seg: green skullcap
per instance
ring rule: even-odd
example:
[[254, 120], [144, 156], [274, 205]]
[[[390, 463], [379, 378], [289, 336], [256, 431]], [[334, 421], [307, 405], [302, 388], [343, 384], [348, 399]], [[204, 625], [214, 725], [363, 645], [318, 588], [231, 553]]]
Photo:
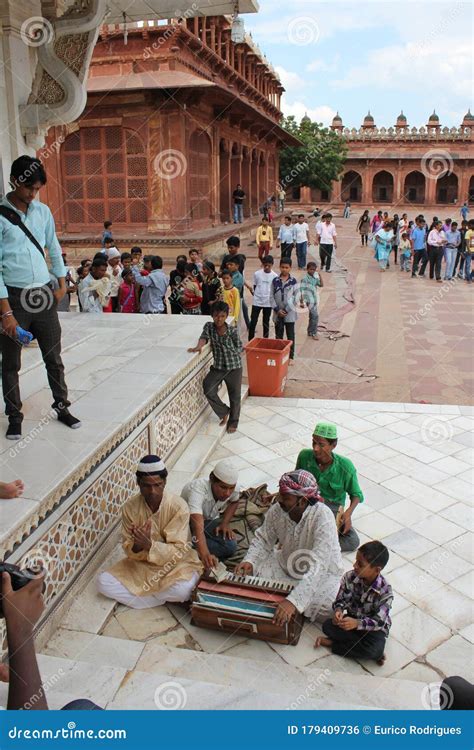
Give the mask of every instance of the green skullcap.
[[320, 422], [317, 423], [313, 433], [313, 435], [319, 436], [331, 440], [337, 440], [337, 426], [331, 423]]

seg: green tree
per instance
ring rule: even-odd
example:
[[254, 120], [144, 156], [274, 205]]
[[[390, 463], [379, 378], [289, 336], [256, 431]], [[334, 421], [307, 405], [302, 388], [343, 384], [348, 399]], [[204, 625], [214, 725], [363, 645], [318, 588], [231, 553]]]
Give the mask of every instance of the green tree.
[[280, 183], [284, 188], [306, 186], [330, 191], [332, 181], [340, 178], [347, 154], [347, 147], [344, 139], [338, 133], [319, 123], [312, 122], [306, 115], [298, 124], [294, 116], [284, 118], [282, 125], [285, 129], [300, 140], [303, 145], [299, 147], [290, 147], [283, 149], [280, 153]]

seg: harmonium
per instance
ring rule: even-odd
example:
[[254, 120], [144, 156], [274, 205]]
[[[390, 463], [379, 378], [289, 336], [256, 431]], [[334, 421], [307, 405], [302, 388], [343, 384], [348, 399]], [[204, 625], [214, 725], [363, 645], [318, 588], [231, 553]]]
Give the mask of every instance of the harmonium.
[[250, 638], [284, 644], [296, 645], [300, 637], [303, 623], [303, 615], [296, 611], [285, 625], [277, 625], [272, 622], [278, 605], [290, 594], [294, 587], [286, 582], [268, 580], [253, 576], [239, 576], [229, 572], [219, 583], [206, 577], [202, 578], [193, 592], [191, 608], [192, 623], [196, 626], [245, 635]]

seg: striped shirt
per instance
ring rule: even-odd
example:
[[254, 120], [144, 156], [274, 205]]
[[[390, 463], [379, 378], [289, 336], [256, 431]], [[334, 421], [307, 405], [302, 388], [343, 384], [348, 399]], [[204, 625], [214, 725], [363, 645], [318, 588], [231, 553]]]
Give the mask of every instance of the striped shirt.
[[345, 610], [348, 616], [357, 619], [359, 623], [357, 629], [369, 631], [381, 630], [388, 637], [391, 624], [391, 619], [389, 615], [393, 599], [392, 588], [381, 573], [369, 587], [352, 569], [342, 577], [340, 588], [333, 604], [333, 610]]

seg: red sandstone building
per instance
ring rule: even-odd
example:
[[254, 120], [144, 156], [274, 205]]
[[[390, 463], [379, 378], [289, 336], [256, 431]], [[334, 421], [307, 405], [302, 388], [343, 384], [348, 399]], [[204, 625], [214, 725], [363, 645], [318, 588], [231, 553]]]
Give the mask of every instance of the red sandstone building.
[[169, 21], [165, 26], [152, 21], [129, 30], [126, 41], [120, 27], [104, 27], [94, 51], [89, 73], [87, 106], [78, 122], [50, 129], [43, 155], [47, 155], [48, 183], [45, 199], [52, 206], [59, 232], [97, 232], [105, 219], [111, 219], [115, 228], [173, 236], [232, 220], [232, 191], [239, 182], [246, 193], [244, 216], [254, 216], [265, 199], [275, 191], [278, 178], [278, 149], [295, 144], [295, 139], [281, 128], [280, 100], [283, 89], [278, 77], [249, 37], [237, 45], [231, 41], [231, 23], [226, 17], [202, 17]]
[[[410, 128], [403, 112], [398, 116], [395, 127], [378, 129], [369, 111], [359, 130], [345, 128], [339, 115], [333, 118], [332, 127], [347, 141], [348, 153], [341, 181], [333, 183], [331, 194], [326, 194], [325, 198], [335, 204], [347, 201], [363, 206], [385, 204], [416, 205], [461, 204], [466, 200], [474, 201], [474, 117], [469, 110], [459, 128], [442, 127], [435, 112], [430, 116], [426, 127]], [[320, 192], [311, 194], [311, 200], [318, 202], [324, 200]]]

